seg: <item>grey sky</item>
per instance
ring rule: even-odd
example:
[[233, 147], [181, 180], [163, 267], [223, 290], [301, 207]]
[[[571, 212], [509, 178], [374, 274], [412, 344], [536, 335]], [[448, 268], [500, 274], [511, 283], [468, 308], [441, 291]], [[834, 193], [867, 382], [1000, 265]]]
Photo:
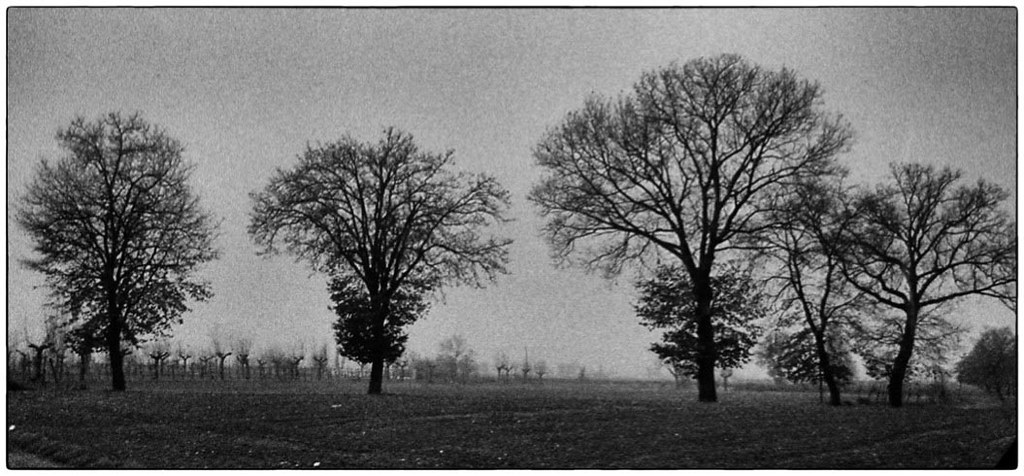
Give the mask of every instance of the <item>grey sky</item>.
[[[77, 114], [92, 119], [109, 110], [138, 111], [187, 145], [186, 157], [198, 165], [194, 181], [206, 207], [224, 220], [218, 245], [224, 256], [202, 270], [217, 294], [210, 302], [196, 305], [178, 334], [196, 348], [207, 344], [210, 334], [247, 334], [260, 344], [305, 345], [307, 350], [331, 340], [325, 280], [289, 257], [259, 259], [245, 232], [250, 204], [247, 193], [262, 186], [277, 167], [290, 167], [307, 143], [332, 141], [347, 133], [371, 141], [389, 124], [412, 133], [421, 147], [436, 151], [454, 149], [459, 167], [494, 174], [512, 193], [514, 223], [496, 231], [513, 238], [511, 273], [486, 289], [450, 289], [426, 319], [410, 327], [410, 349], [431, 355], [442, 338], [460, 332], [486, 362], [500, 349], [519, 359], [526, 345], [532, 357], [621, 372], [639, 372], [653, 360], [646, 347], [658, 337], [639, 326], [632, 310], [631, 274], [612, 282], [571, 269], [554, 270], [538, 231], [541, 221], [524, 197], [539, 175], [530, 152], [543, 133], [593, 92], [611, 96], [630, 88], [644, 70], [705, 55], [734, 52], [768, 68], [789, 67], [824, 86], [826, 109], [842, 113], [857, 131], [853, 151], [841, 158], [859, 181], [881, 179], [890, 161], [919, 161], [963, 167], [968, 177], [993, 180], [1016, 194], [1016, 12], [1012, 9], [917, 9], [429, 10], [164, 10], [8, 10], [7, 74], [8, 332], [41, 335], [41, 279], [12, 262], [29, 254], [29, 244], [11, 219], [11, 202], [21, 194], [37, 160], [58, 155], [54, 134]], [[964, 310], [976, 325], [1013, 325], [1013, 315], [996, 305]]]

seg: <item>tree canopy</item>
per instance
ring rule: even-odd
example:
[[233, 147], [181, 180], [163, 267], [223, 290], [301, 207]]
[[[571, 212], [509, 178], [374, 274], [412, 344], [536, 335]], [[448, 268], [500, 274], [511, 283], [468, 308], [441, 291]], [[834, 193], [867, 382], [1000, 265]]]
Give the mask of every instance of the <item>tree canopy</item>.
[[159, 128], [144, 121], [140, 116], [111, 113], [91, 122], [79, 117], [58, 133], [57, 140], [67, 155], [53, 163], [42, 160], [17, 212], [17, 220], [33, 241], [37, 257], [24, 260], [28, 267], [42, 273], [51, 292], [51, 304], [64, 312], [78, 345], [105, 347], [113, 363], [112, 380], [114, 390], [125, 390], [122, 362], [124, 346], [135, 347], [143, 337], [162, 334], [187, 311], [189, 300], [203, 301], [212, 295], [210, 285], [194, 276], [198, 266], [217, 257], [213, 244], [216, 226], [209, 214], [200, 208], [198, 199], [188, 183], [194, 167], [182, 158], [183, 146]]

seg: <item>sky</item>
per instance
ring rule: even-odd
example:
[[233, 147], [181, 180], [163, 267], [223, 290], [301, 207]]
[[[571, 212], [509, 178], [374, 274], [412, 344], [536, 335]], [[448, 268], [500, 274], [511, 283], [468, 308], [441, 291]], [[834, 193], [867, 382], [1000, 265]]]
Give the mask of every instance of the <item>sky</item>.
[[[259, 257], [245, 230], [252, 205], [248, 193], [263, 187], [277, 168], [291, 168], [307, 144], [327, 143], [347, 135], [374, 142], [389, 125], [411, 133], [422, 150], [454, 150], [457, 169], [492, 174], [511, 192], [510, 222], [493, 231], [512, 238], [509, 272], [484, 289], [449, 288], [423, 319], [409, 327], [409, 350], [433, 356], [441, 339], [460, 333], [485, 365], [500, 351], [520, 360], [527, 348], [531, 359], [580, 364], [613, 375], [650, 375], [656, 360], [647, 348], [660, 337], [640, 326], [633, 310], [632, 272], [612, 281], [574, 268], [556, 269], [539, 231], [543, 222], [525, 196], [542, 175], [531, 154], [543, 134], [593, 93], [613, 97], [629, 89], [647, 70], [704, 56], [735, 52], [766, 68], [788, 67], [823, 86], [823, 109], [844, 115], [856, 133], [852, 150], [839, 158], [858, 183], [884, 180], [890, 162], [922, 162], [962, 168], [968, 180], [991, 180], [1012, 192], [1011, 212], [1016, 215], [1017, 12], [1012, 9], [360, 9], [300, 10], [252, 9], [13, 9], [7, 9], [7, 341], [41, 336], [46, 291], [41, 278], [17, 264], [32, 255], [31, 244], [11, 214], [40, 159], [61, 157], [54, 134], [78, 115], [92, 120], [109, 111], [138, 112], [186, 145], [185, 158], [196, 165], [192, 183], [204, 206], [222, 221], [217, 245], [222, 258], [201, 268], [199, 275], [213, 283], [214, 298], [194, 305], [175, 332], [177, 342], [198, 350], [215, 338], [228, 342], [243, 336], [255, 340], [256, 351], [274, 346], [310, 350], [332, 342], [325, 277], [289, 256]], [[954, 318], [976, 333], [987, 326], [1014, 326], [1014, 315], [1000, 306], [973, 300], [954, 310]], [[750, 366], [736, 376], [757, 374]]]

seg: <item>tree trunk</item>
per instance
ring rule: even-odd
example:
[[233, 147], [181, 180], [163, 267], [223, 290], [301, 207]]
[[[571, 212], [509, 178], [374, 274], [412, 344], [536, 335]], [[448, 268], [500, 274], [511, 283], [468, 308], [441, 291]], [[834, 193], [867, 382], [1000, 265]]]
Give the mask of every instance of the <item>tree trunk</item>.
[[85, 351], [79, 354], [80, 359], [79, 374], [79, 388], [83, 390], [87, 388], [87, 380], [88, 372], [91, 356], [91, 352]]
[[371, 363], [370, 381], [369, 383], [368, 394], [373, 395], [378, 395], [382, 393], [382, 388], [384, 364], [384, 353], [388, 344], [384, 333], [385, 321], [389, 312], [388, 302], [383, 297], [377, 296], [371, 296], [371, 302], [373, 302], [376, 313], [373, 326], [373, 338], [374, 346], [373, 357]]
[[899, 349], [893, 365], [888, 386], [888, 400], [891, 407], [897, 408], [902, 406], [903, 402], [903, 395], [904, 381], [908, 371], [910, 361], [912, 356], [916, 331], [917, 319], [917, 309], [912, 306], [908, 306], [906, 313], [907, 319], [904, 333], [900, 341]]
[[111, 369], [112, 387], [113, 391], [126, 391], [126, 383], [124, 369], [124, 356], [121, 347], [119, 319], [114, 317], [108, 325], [107, 334], [107, 347]]
[[370, 380], [368, 394], [375, 395], [383, 393], [382, 392], [383, 370], [384, 364], [382, 356], [375, 356], [371, 364]]
[[111, 368], [112, 390], [122, 392], [126, 390], [126, 383], [123, 365], [124, 361], [124, 355], [122, 352], [119, 339], [115, 339], [113, 343], [110, 343], [108, 338], [108, 350]]
[[830, 356], [827, 351], [824, 340], [824, 336], [815, 334], [819, 365], [820, 372], [825, 385], [828, 389], [830, 397], [828, 402], [833, 406], [842, 406], [840, 389], [832, 368]]
[[32, 380], [45, 385], [45, 367], [43, 364], [43, 355], [46, 349], [46, 346], [37, 346], [32, 350], [35, 350], [34, 367], [34, 375]]
[[106, 300], [107, 326], [106, 333], [107, 345], [111, 368], [112, 390], [122, 392], [126, 390], [126, 384], [124, 370], [124, 355], [121, 348], [122, 317], [113, 277], [113, 269], [109, 269], [100, 286], [106, 290]]
[[701, 279], [694, 279], [694, 293], [697, 303], [697, 329], [698, 349], [697, 362], [698, 401], [703, 402], [717, 402], [717, 397], [714, 370], [716, 362], [716, 352], [711, 312], [711, 306], [713, 295], [709, 280]]

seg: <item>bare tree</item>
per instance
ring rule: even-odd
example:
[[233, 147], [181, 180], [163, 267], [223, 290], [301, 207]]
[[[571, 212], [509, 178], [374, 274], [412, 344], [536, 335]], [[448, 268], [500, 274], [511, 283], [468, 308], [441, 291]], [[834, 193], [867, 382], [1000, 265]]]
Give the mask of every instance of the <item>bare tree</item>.
[[233, 354], [223, 347], [219, 338], [215, 336], [211, 337], [213, 348], [213, 354], [218, 360], [218, 372], [220, 380], [225, 380], [225, 360]]
[[301, 376], [300, 365], [305, 358], [305, 354], [304, 345], [300, 344], [297, 348], [292, 350], [288, 357], [288, 366], [291, 378], [298, 380]]
[[398, 380], [404, 380], [408, 378], [406, 370], [409, 365], [409, 358], [401, 358], [395, 362], [395, 366], [399, 371]]
[[510, 366], [510, 360], [507, 354], [503, 352], [496, 355], [494, 363], [498, 376], [498, 380], [501, 381], [503, 372], [506, 376], [506, 381]]
[[182, 374], [183, 378], [191, 374], [189, 373], [190, 367], [188, 366], [188, 362], [193, 356], [184, 348], [179, 344], [177, 350], [178, 359], [181, 363], [182, 369]]
[[148, 355], [153, 361], [153, 379], [158, 380], [161, 372], [163, 363], [170, 355], [169, 344], [165, 341], [161, 340], [153, 343], [150, 347]]
[[1013, 285], [1016, 281], [1016, 225], [1001, 206], [1009, 195], [1002, 188], [981, 180], [974, 185], [957, 185], [962, 173], [950, 169], [918, 164], [896, 164], [891, 166], [892, 180], [860, 195], [856, 201], [857, 221], [845, 237], [853, 245], [842, 269], [852, 285], [881, 305], [901, 312], [904, 318], [900, 325], [899, 347], [891, 366], [888, 387], [888, 402], [897, 408], [903, 404], [903, 388], [924, 313], [930, 308], [971, 295], [990, 296], [1005, 301], [1014, 300]]
[[323, 344], [317, 352], [312, 357], [316, 365], [317, 372], [315, 377], [318, 381], [322, 379], [325, 370], [329, 361], [327, 344]]
[[210, 370], [210, 362], [217, 357], [214, 355], [201, 355], [197, 358], [200, 364], [200, 369], [199, 373], [200, 379], [204, 379], [208, 374], [211, 379], [214, 378], [213, 374]]
[[55, 383], [59, 384], [64, 374], [68, 346], [67, 343], [67, 331], [64, 324], [58, 315], [50, 315], [46, 321], [46, 335], [43, 340], [51, 345], [46, 351], [51, 372]]
[[716, 344], [713, 331], [711, 275], [718, 255], [742, 249], [739, 239], [762, 231], [767, 225], [767, 211], [792, 182], [825, 173], [833, 167], [833, 157], [846, 148], [850, 135], [844, 123], [819, 111], [822, 96], [818, 85], [799, 79], [791, 70], [770, 71], [748, 63], [736, 55], [725, 55], [672, 65], [643, 75], [630, 94], [613, 101], [594, 97], [550, 131], [534, 150], [535, 159], [548, 173], [529, 195], [547, 221], [543, 230], [560, 264], [572, 262], [616, 276], [626, 265], [646, 263], [650, 257], [666, 254], [683, 266], [694, 285], [700, 352], [698, 365], [699, 401], [717, 401], [715, 388]]
[[674, 378], [675, 386], [678, 388], [683, 386], [685, 381], [688, 376], [682, 362], [676, 359], [666, 359], [664, 362], [664, 366]]
[[137, 114], [128, 117], [113, 112], [92, 123], [78, 117], [56, 137], [68, 154], [54, 164], [42, 160], [17, 212], [17, 220], [35, 244], [39, 258], [24, 261], [28, 267], [43, 274], [51, 291], [52, 304], [95, 327], [103, 335], [111, 361], [113, 390], [125, 391], [121, 345], [137, 346], [139, 337], [163, 332], [187, 311], [186, 300], [206, 300], [211, 294], [209, 284], [193, 278], [195, 267], [216, 257], [212, 244], [215, 229], [210, 217], [199, 208], [198, 200], [188, 185], [192, 169], [182, 158], [182, 146], [161, 130], [144, 122]]
[[[848, 338], [852, 323], [870, 307], [871, 302], [843, 277], [842, 264], [848, 244], [844, 237], [853, 225], [854, 217], [849, 198], [837, 175], [833, 181], [831, 177], [820, 177], [793, 187], [793, 192], [772, 215], [774, 225], [755, 238], [765, 246], [762, 250], [778, 268], [773, 280], [780, 283], [777, 302], [780, 311], [777, 325], [782, 328], [798, 328], [797, 335], [809, 334], [813, 340], [817, 379], [828, 388], [831, 406], [841, 406], [840, 379], [845, 355], [834, 355], [841, 349], [846, 349], [840, 342]], [[785, 339], [780, 341], [802, 345], [799, 339]]]
[[53, 346], [53, 342], [48, 342], [44, 340], [38, 344], [29, 342], [28, 347], [34, 352], [34, 356], [33, 360], [34, 364], [34, 372], [32, 380], [41, 384], [45, 384], [46, 380], [45, 375], [45, 370], [44, 359], [45, 353], [49, 348]]
[[534, 363], [533, 367], [534, 371], [537, 375], [539, 381], [542, 381], [544, 376], [548, 371], [547, 365], [545, 360], [539, 360]]
[[263, 358], [257, 358], [256, 361], [258, 367], [258, 371], [259, 377], [262, 380], [265, 376], [265, 367], [268, 361]]
[[728, 380], [733, 374], [733, 369], [729, 368], [725, 368], [720, 371], [720, 375], [723, 381], [723, 390], [728, 392]]
[[242, 374], [242, 378], [247, 380], [250, 379], [250, 365], [249, 360], [252, 348], [252, 340], [248, 338], [238, 338], [233, 345], [234, 352]]
[[436, 362], [442, 367], [446, 378], [455, 381], [466, 383], [476, 368], [475, 353], [469, 346], [465, 338], [460, 335], [454, 335], [442, 341], [439, 345], [439, 353]]
[[409, 135], [389, 128], [377, 144], [360, 143], [351, 138], [306, 150], [295, 169], [278, 171], [264, 190], [251, 195], [255, 204], [248, 232], [267, 254], [282, 246], [338, 280], [363, 283], [366, 312], [348, 314], [362, 317], [363, 334], [377, 350], [371, 361], [369, 394], [381, 394], [385, 356], [395, 341], [403, 336], [401, 328], [408, 320], [391, 321], [391, 299], [401, 291], [417, 294], [448, 284], [466, 283], [478, 285], [504, 271], [510, 240], [481, 237], [484, 226], [504, 221], [502, 214], [508, 205], [508, 193], [490, 176], [448, 172], [454, 153], [436, 154], [420, 152]]
[[80, 341], [72, 341], [72, 351], [78, 356], [79, 366], [79, 372], [78, 389], [83, 390], [87, 389], [87, 382], [92, 359], [92, 346], [85, 344]]
[[528, 376], [532, 369], [529, 360], [528, 349], [524, 348], [524, 359], [521, 368], [524, 383], [528, 381]]

